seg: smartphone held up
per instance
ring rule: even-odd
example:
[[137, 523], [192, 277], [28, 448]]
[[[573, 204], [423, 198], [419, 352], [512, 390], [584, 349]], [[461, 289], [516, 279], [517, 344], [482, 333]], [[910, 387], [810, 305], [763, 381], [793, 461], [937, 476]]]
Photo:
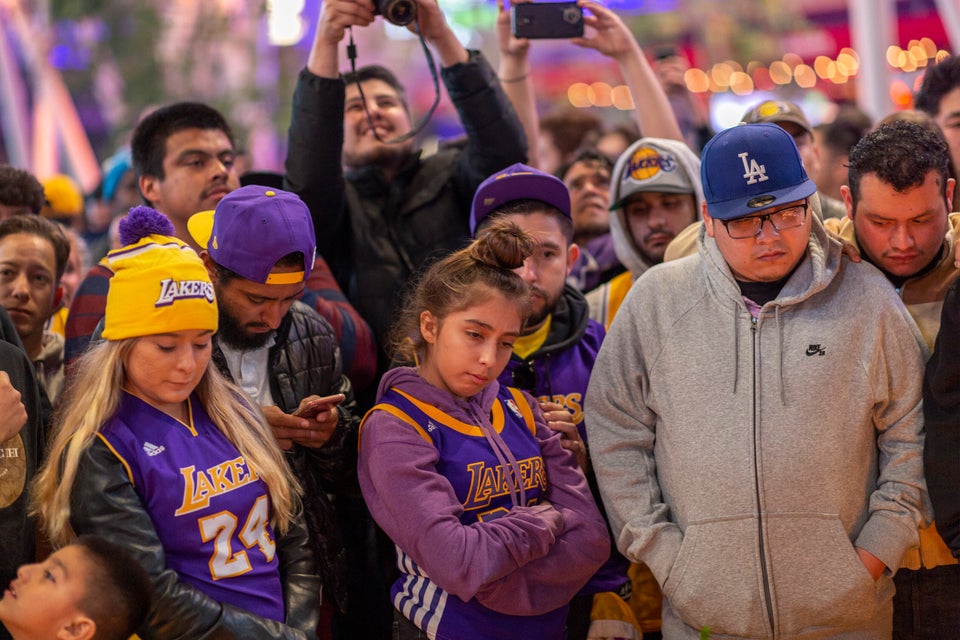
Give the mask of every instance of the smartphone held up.
[[584, 31], [583, 12], [581, 7], [574, 2], [532, 2], [511, 4], [511, 19], [513, 35], [518, 38], [539, 39], [565, 39], [583, 36]]

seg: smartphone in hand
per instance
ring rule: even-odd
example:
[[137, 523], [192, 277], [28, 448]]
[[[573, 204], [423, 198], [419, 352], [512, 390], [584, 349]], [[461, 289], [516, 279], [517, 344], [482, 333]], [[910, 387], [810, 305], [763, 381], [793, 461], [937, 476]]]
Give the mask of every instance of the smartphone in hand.
[[582, 8], [574, 2], [532, 2], [513, 4], [511, 8], [512, 29], [514, 37], [533, 39], [560, 39], [582, 37], [584, 32], [583, 13]]
[[296, 411], [293, 415], [304, 418], [311, 419], [317, 416], [320, 412], [328, 410], [340, 404], [346, 397], [342, 394], [337, 394], [320, 398], [304, 405]]

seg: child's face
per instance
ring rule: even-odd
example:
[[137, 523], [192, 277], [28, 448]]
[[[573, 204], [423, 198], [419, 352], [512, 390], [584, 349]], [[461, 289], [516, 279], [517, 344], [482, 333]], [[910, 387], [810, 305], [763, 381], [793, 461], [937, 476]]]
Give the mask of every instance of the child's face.
[[498, 377], [508, 362], [521, 328], [521, 317], [517, 304], [508, 300], [500, 293], [492, 292], [487, 299], [466, 309], [448, 314], [441, 323], [428, 311], [421, 316], [421, 332], [428, 346], [425, 357], [420, 367], [420, 375], [431, 384], [461, 398], [473, 396]]
[[[0, 601], [0, 620], [16, 640], [58, 638], [61, 631], [75, 624], [87, 629], [92, 623], [77, 607], [86, 594], [86, 578], [90, 571], [89, 562], [81, 546], [71, 545], [58, 550], [42, 563], [22, 565], [18, 570], [16, 579], [12, 581]], [[78, 637], [71, 632], [67, 637]], [[88, 624], [79, 624], [82, 619]]]

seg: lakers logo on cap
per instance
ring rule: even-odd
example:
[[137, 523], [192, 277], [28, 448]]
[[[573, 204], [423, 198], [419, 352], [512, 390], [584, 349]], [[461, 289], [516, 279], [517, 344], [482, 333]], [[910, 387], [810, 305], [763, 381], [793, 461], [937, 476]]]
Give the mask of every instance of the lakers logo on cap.
[[775, 101], [766, 101], [757, 106], [757, 113], [760, 117], [767, 118], [783, 113], [786, 113], [789, 109], [785, 104]]
[[650, 179], [657, 175], [660, 171], [671, 172], [676, 169], [677, 162], [671, 155], [661, 152], [654, 148], [646, 146], [641, 146], [630, 157], [628, 176], [636, 181], [642, 181]]

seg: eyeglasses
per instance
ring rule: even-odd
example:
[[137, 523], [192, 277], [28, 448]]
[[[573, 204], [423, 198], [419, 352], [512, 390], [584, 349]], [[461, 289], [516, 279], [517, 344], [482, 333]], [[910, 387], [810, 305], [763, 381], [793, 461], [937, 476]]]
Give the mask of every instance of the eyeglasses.
[[734, 239], [744, 239], [754, 237], [760, 233], [764, 222], [769, 220], [774, 229], [779, 232], [787, 229], [799, 227], [804, 223], [807, 212], [808, 204], [799, 204], [766, 214], [729, 220], [720, 220], [726, 229], [729, 236]]
[[511, 378], [513, 386], [522, 390], [530, 392], [534, 391], [537, 384], [537, 375], [532, 361], [525, 361], [511, 371]]

